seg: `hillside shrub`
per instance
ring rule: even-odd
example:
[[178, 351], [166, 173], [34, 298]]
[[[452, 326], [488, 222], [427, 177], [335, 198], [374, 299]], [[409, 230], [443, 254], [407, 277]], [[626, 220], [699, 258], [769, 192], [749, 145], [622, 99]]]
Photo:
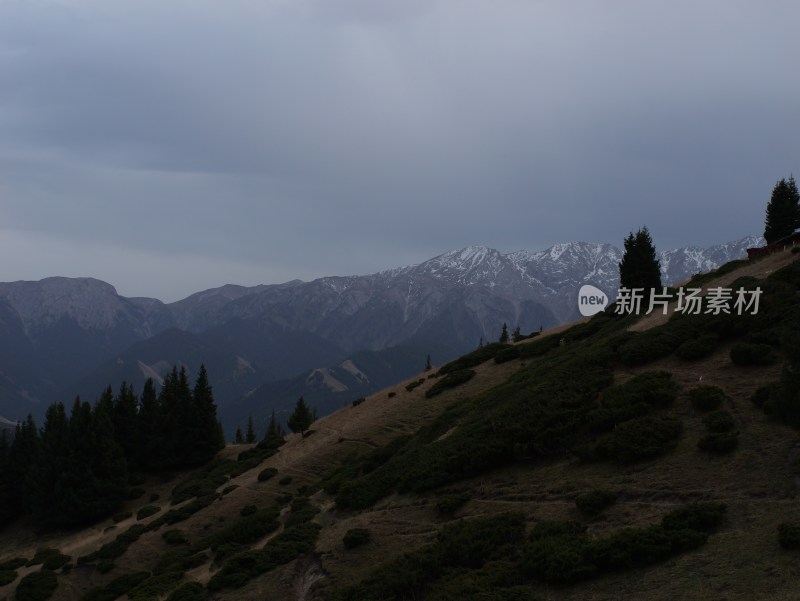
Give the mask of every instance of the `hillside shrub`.
[[152, 575], [141, 582], [128, 591], [129, 601], [152, 601], [159, 598], [175, 588], [180, 583], [183, 578], [183, 574], [179, 572], [169, 572], [156, 575]]
[[209, 599], [209, 595], [203, 586], [197, 582], [189, 582], [182, 585], [176, 589], [167, 597], [167, 601], [206, 601]]
[[277, 468], [269, 467], [260, 471], [257, 478], [259, 482], [263, 482], [268, 480], [274, 477], [278, 472]]
[[462, 384], [470, 380], [475, 376], [476, 372], [470, 369], [465, 369], [447, 373], [447, 375], [433, 384], [425, 393], [425, 398], [431, 398], [450, 388], [453, 388]]
[[218, 497], [217, 493], [197, 498], [179, 508], [173, 509], [167, 512], [150, 523], [147, 527], [148, 532], [158, 530], [163, 524], [171, 525], [187, 519], [199, 511], [213, 503]]
[[233, 556], [225, 562], [220, 570], [211, 577], [207, 588], [211, 591], [218, 591], [228, 588], [239, 588], [254, 578], [290, 561], [305, 553], [312, 551], [321, 527], [317, 524], [307, 522], [289, 527], [273, 538], [260, 550], [248, 550]]
[[371, 541], [371, 532], [367, 529], [359, 528], [348, 529], [343, 538], [343, 543], [347, 549], [352, 549], [363, 545]]
[[520, 346], [513, 346], [503, 349], [502, 349], [494, 355], [494, 361], [496, 364], [500, 364], [514, 360], [519, 359], [520, 357]]
[[703, 423], [708, 431], [714, 433], [724, 433], [729, 431], [734, 427], [735, 423], [733, 415], [728, 410], [716, 410], [704, 416]]
[[15, 570], [0, 570], [0, 586], [4, 586], [9, 584], [15, 581], [18, 575]]
[[607, 490], [602, 490], [598, 489], [580, 495], [576, 498], [575, 503], [580, 512], [587, 516], [592, 517], [596, 516], [608, 507], [614, 504], [617, 499], [617, 493]]
[[707, 434], [700, 438], [697, 444], [698, 448], [704, 451], [716, 454], [726, 454], [735, 450], [738, 445], [738, 432], [726, 432], [722, 433], [713, 433]]
[[690, 400], [694, 408], [698, 411], [705, 412], [717, 409], [727, 398], [724, 391], [720, 387], [709, 385], [701, 385], [689, 391]]
[[113, 560], [109, 559], [101, 559], [96, 562], [95, 566], [97, 570], [100, 574], [105, 574], [113, 570], [116, 566]]
[[38, 548], [32, 559], [27, 562], [27, 567], [43, 564], [46, 560], [54, 556], [58, 556], [61, 552], [57, 549], [53, 548]]
[[15, 570], [26, 565], [29, 561], [26, 559], [21, 557], [17, 557], [5, 561], [0, 564], [0, 570]]
[[779, 544], [785, 549], [800, 549], [800, 524], [781, 523], [778, 528], [778, 536]]
[[467, 492], [458, 494], [448, 495], [441, 498], [437, 501], [436, 506], [437, 511], [440, 515], [451, 516], [459, 509], [470, 500], [471, 494]]
[[738, 343], [731, 348], [730, 357], [733, 363], [740, 366], [759, 366], [770, 365], [776, 362], [776, 357], [770, 345], [764, 344]]
[[396, 393], [392, 391], [388, 393], [387, 397], [390, 398], [390, 399], [395, 397], [396, 395]]
[[122, 556], [127, 550], [130, 545], [137, 541], [142, 534], [147, 531], [146, 527], [139, 524], [135, 524], [116, 537], [115, 540], [105, 544], [99, 549], [87, 555], [78, 558], [78, 564], [87, 563], [93, 561], [106, 559], [112, 561]]
[[444, 375], [455, 372], [469, 369], [492, 359], [502, 350], [512, 347], [510, 345], [497, 342], [485, 345], [442, 366], [438, 371], [438, 375]]
[[710, 356], [716, 348], [718, 343], [718, 339], [717, 335], [712, 333], [703, 335], [695, 339], [687, 340], [677, 347], [675, 354], [680, 358], [687, 361], [695, 361]]
[[234, 544], [243, 545], [255, 542], [278, 529], [279, 525], [277, 520], [279, 513], [277, 507], [271, 506], [266, 508], [262, 508], [250, 515], [241, 517], [235, 522], [227, 526], [211, 538], [210, 545], [211, 549], [216, 552], [223, 544]]
[[162, 510], [159, 506], [147, 505], [139, 509], [136, 515], [137, 521], [140, 521], [158, 513]]
[[648, 414], [653, 408], [669, 406], [677, 396], [678, 387], [670, 373], [662, 371], [644, 373], [636, 376], [624, 384], [612, 386], [603, 391], [598, 408], [592, 410], [587, 413], [586, 419], [589, 430], [594, 433], [609, 431], [619, 424], [637, 417], [641, 417]]
[[162, 538], [167, 544], [172, 545], [180, 545], [187, 544], [188, 541], [185, 535], [181, 530], [177, 529], [169, 530], [162, 533]]
[[359, 397], [361, 398], [354, 399], [352, 402], [352, 406], [355, 407], [361, 404], [367, 400], [363, 397]]
[[96, 587], [92, 589], [83, 596], [80, 601], [115, 601], [142, 582], [150, 576], [150, 572], [138, 572], [118, 577], [102, 587]]
[[27, 575], [20, 580], [15, 592], [15, 601], [44, 601], [50, 598], [58, 587], [57, 577], [52, 571], [46, 570], [42, 570]]
[[[435, 542], [416, 551], [408, 553], [377, 569], [367, 578], [359, 584], [338, 590], [331, 597], [337, 601], [358, 601], [377, 599], [417, 599], [426, 598], [426, 593], [434, 583], [444, 575], [482, 568], [488, 561], [498, 558], [516, 548], [524, 536], [524, 516], [515, 512], [491, 517], [457, 522], [444, 527]], [[499, 595], [490, 599], [503, 599]]]
[[674, 418], [666, 417], [642, 417], [630, 420], [621, 424], [603, 440], [597, 443], [586, 459], [595, 460], [609, 459], [622, 463], [633, 463], [641, 460], [652, 459], [673, 449], [682, 432], [682, 425], [680, 421]]
[[48, 570], [54, 571], [63, 567], [70, 562], [72, 558], [66, 554], [56, 553], [58, 554], [51, 555], [44, 561], [43, 565], [43, 569]]
[[279, 485], [284, 486], [289, 485], [292, 481], [292, 477], [287, 475], [287, 476], [282, 477], [279, 481]]
[[409, 392], [413, 391], [416, 388], [425, 382], [425, 379], [419, 379], [413, 382], [412, 382], [405, 386], [405, 389]]
[[238, 488], [239, 488], [239, 485], [233, 484], [234, 485], [229, 485], [224, 488], [221, 493], [222, 497], [232, 492]]
[[126, 512], [122, 512], [115, 514], [112, 518], [113, 523], [118, 523], [123, 521], [133, 516], [133, 513], [130, 511], [124, 511]]
[[257, 507], [254, 505], [247, 505], [242, 508], [240, 512], [241, 517], [245, 517], [251, 515], [257, 512]]

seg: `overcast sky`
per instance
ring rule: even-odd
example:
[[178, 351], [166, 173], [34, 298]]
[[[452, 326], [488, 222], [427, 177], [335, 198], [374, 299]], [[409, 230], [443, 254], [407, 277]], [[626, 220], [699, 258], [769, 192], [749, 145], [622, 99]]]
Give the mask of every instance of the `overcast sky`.
[[800, 169], [800, 2], [788, 1], [507, 0], [0, 0], [0, 281], [58, 276], [94, 276], [115, 285], [121, 294], [176, 300], [195, 291], [228, 283], [252, 284], [371, 272], [417, 262], [466, 245], [486, 245], [505, 252], [579, 240], [621, 244], [627, 232], [647, 223], [659, 249], [717, 243], [763, 232], [764, 209], [775, 181]]

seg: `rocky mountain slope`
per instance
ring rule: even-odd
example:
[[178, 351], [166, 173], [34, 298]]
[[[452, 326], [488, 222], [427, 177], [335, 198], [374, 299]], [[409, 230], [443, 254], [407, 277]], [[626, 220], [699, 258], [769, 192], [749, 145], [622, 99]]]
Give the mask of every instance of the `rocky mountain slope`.
[[[537, 252], [522, 251], [506, 254], [484, 247], [471, 247], [443, 254], [420, 264], [363, 276], [327, 277], [311, 281], [249, 287], [229, 285], [201, 292], [169, 305], [154, 299], [120, 297], [111, 285], [89, 278], [49, 278], [36, 282], [0, 283], [0, 414], [17, 420], [30, 411], [40, 416], [47, 403], [81, 394], [90, 398], [107, 384], [131, 379], [139, 390], [146, 376], [163, 373], [163, 366], [182, 363], [195, 372], [199, 361], [207, 361], [223, 405], [262, 383], [287, 379], [309, 369], [334, 366], [360, 351], [379, 351], [398, 346], [416, 349], [417, 357], [397, 365], [392, 378], [411, 374], [429, 352], [439, 364], [476, 346], [480, 339], [496, 339], [504, 322], [527, 333], [577, 317], [576, 292], [583, 283], [592, 283], [613, 297], [618, 284], [617, 267], [622, 251], [611, 245], [574, 242]], [[689, 248], [660, 253], [665, 282], [672, 283], [742, 255], [746, 247], [760, 244], [757, 238], [746, 239], [705, 249]]]

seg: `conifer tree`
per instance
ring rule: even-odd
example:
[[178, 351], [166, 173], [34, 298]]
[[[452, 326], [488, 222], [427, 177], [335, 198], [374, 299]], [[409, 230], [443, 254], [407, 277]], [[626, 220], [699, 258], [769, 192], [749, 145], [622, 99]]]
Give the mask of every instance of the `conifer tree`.
[[509, 342], [509, 334], [508, 332], [507, 323], [504, 322], [502, 328], [501, 334], [499, 340], [499, 342], [504, 344]]
[[154, 382], [150, 377], [145, 383], [140, 401], [140, 407], [138, 417], [138, 430], [140, 434], [138, 449], [139, 458], [138, 465], [150, 469], [158, 469], [163, 447], [162, 436], [163, 419]]
[[624, 249], [623, 260], [619, 263], [620, 281], [620, 286], [624, 288], [644, 288], [646, 297], [654, 290], [661, 291], [661, 280], [660, 263], [657, 258], [655, 247], [646, 225], [635, 233], [631, 232], [624, 242]]
[[237, 444], [244, 444], [244, 436], [242, 430], [240, 426], [237, 426], [237, 428], [235, 432], [234, 443]]
[[425, 370], [426, 372], [431, 370], [432, 368], [431, 357], [429, 353], [427, 356]]
[[256, 435], [254, 429], [253, 421], [252, 416], [248, 416], [248, 422], [245, 440], [247, 444], [251, 444], [256, 442]]
[[512, 334], [512, 339], [514, 342], [518, 342], [523, 339], [521, 332], [520, 326], [518, 325], [517, 325], [514, 330]]
[[119, 392], [113, 402], [113, 407], [111, 415], [115, 436], [125, 455], [130, 470], [140, 468], [139, 457], [139, 447], [141, 443], [139, 414], [139, 401], [132, 386], [123, 381], [120, 387]]
[[771, 197], [766, 209], [766, 213], [764, 237], [767, 243], [770, 244], [792, 234], [796, 228], [800, 228], [800, 196], [794, 177], [790, 176], [788, 180], [782, 179], [774, 186]]
[[13, 483], [9, 480], [10, 470], [10, 444], [7, 431], [4, 429], [0, 431], [0, 529], [17, 517], [18, 508], [18, 504], [14, 494]]
[[288, 420], [287, 424], [292, 431], [296, 433], [300, 432], [301, 433], [306, 431], [314, 421], [314, 417], [311, 410], [309, 409], [302, 396], [297, 401], [294, 411]]
[[206, 367], [201, 364], [193, 391], [191, 395], [193, 408], [197, 417], [196, 421], [197, 429], [193, 434], [191, 442], [194, 452], [191, 457], [191, 465], [201, 465], [211, 460], [225, 445], [224, 433], [217, 417], [217, 408], [213, 396], [212, 388], [209, 382]]

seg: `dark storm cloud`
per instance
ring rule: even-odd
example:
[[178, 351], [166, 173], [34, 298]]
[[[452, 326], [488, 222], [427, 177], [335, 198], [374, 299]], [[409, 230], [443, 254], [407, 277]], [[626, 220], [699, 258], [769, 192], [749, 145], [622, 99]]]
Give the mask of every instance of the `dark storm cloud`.
[[[800, 41], [794, 30], [800, 11], [793, 2], [540, 2], [296, 0], [261, 2], [63, 0], [0, 2], [0, 227], [22, 257], [0, 279], [41, 277], [85, 266], [84, 274], [106, 278], [128, 294], [155, 294], [170, 298], [237, 278], [243, 283], [372, 271], [421, 260], [448, 249], [479, 243], [510, 251], [578, 239], [619, 243], [627, 232], [647, 222], [659, 247], [711, 243], [759, 232], [771, 185], [797, 167], [800, 156], [800, 84], [792, 75]], [[118, 264], [98, 264], [91, 245], [102, 245]], [[69, 265], [42, 255], [68, 247]], [[176, 257], [193, 276], [175, 282]]]

